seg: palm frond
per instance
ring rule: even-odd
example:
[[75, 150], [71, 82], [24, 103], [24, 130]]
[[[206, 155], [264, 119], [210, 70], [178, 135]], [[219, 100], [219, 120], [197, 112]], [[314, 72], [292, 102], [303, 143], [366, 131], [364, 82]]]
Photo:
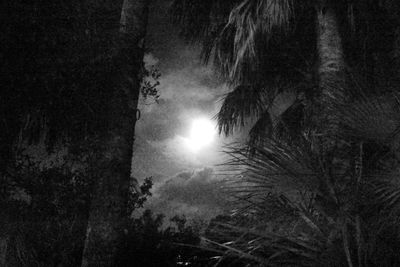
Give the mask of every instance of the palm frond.
[[228, 135], [232, 133], [234, 129], [245, 126], [246, 120], [252, 117], [258, 117], [262, 115], [269, 106], [271, 101], [267, 91], [263, 87], [262, 85], [239, 85], [232, 91], [225, 96], [224, 100], [219, 112], [216, 117], [218, 122], [219, 132]]
[[208, 62], [215, 44], [216, 40], [228, 21], [229, 15], [234, 6], [241, 2], [238, 0], [190, 0], [174, 0], [171, 6], [172, 19], [175, 24], [179, 25], [181, 30], [180, 34], [187, 40], [194, 43], [201, 43], [203, 48], [202, 51], [202, 57], [205, 62]]
[[228, 1], [220, 0], [216, 1], [184, 0], [176, 0], [172, 6], [173, 15], [175, 23], [179, 24], [182, 30], [182, 35], [187, 39], [193, 42], [200, 42], [203, 48], [202, 57], [207, 63], [214, 51], [214, 63], [218, 68], [224, 77], [234, 86], [251, 81], [249, 74], [255, 73], [264, 60], [265, 48], [269, 42], [271, 36], [286, 32], [294, 15], [294, 0], [256, 0]]
[[219, 128], [219, 132], [229, 136], [236, 129], [244, 126], [248, 123], [254, 122], [249, 134], [251, 143], [256, 144], [258, 139], [272, 136], [276, 120], [272, 119], [272, 114], [276, 108], [285, 110], [283, 112], [279, 111], [281, 117], [293, 126], [297, 120], [301, 118], [301, 105], [297, 102], [287, 105], [292, 101], [287, 101], [287, 97], [286, 93], [296, 96], [298, 89], [304, 84], [294, 84], [276, 78], [272, 82], [252, 83], [237, 86], [223, 98], [223, 103], [216, 117]]
[[344, 129], [343, 133], [346, 135], [364, 140], [372, 140], [382, 144], [393, 144], [393, 142], [398, 143], [400, 124], [400, 104], [397, 94], [380, 97], [371, 97], [361, 96], [358, 101], [348, 105], [338, 103], [335, 108], [337, 112], [338, 118]]
[[274, 125], [273, 133], [275, 138], [279, 140], [284, 140], [287, 142], [292, 143], [300, 139], [302, 134], [301, 132], [305, 127], [305, 107], [300, 101], [296, 101], [291, 105], [281, 114], [276, 118]]
[[[305, 143], [304, 147], [291, 145], [269, 139], [263, 139], [263, 147], [252, 147], [252, 154], [249, 158], [249, 148], [245, 146], [240, 147], [231, 147], [227, 153], [233, 158], [225, 164], [228, 168], [227, 173], [231, 172], [233, 177], [237, 177], [227, 186], [227, 190], [234, 190], [235, 197], [245, 200], [253, 205], [260, 202], [264, 202], [266, 195], [270, 192], [296, 196], [300, 192], [313, 192], [317, 190], [319, 183], [318, 174], [313, 167], [313, 160]], [[238, 176], [238, 170], [242, 170]]]
[[262, 50], [264, 49], [272, 35], [276, 32], [286, 31], [293, 16], [293, 4], [291, 0], [245, 0], [233, 8], [230, 14], [228, 22], [216, 40], [216, 63], [220, 68], [225, 76], [234, 84], [239, 84], [246, 79], [247, 73], [253, 71], [261, 64], [259, 56], [263, 54]]
[[250, 147], [254, 147], [258, 145], [262, 145], [262, 141], [266, 138], [268, 137], [272, 137], [272, 135], [274, 127], [270, 112], [269, 111], [265, 111], [258, 119], [249, 132], [249, 143]]
[[[296, 140], [301, 135], [301, 131], [304, 127], [304, 112], [305, 106], [298, 100], [291, 100], [283, 103], [278, 100], [279, 96], [277, 96], [271, 108], [267, 109], [264, 113], [259, 116], [249, 132], [249, 144], [251, 147], [262, 146], [262, 141], [266, 138], [273, 138], [277, 140], [283, 140], [290, 143]], [[283, 91], [290, 92], [296, 92], [292, 89]], [[273, 108], [277, 105], [277, 109]]]
[[400, 177], [398, 171], [393, 171], [385, 173], [383, 170], [381, 174], [376, 174], [368, 175], [365, 179], [369, 181], [366, 188], [367, 190], [366, 192], [369, 197], [369, 203], [368, 207], [371, 209], [378, 207], [381, 213], [387, 213], [392, 214], [396, 216], [400, 216]]
[[[207, 63], [213, 55], [213, 62], [222, 75], [233, 90], [225, 98], [221, 109], [217, 116], [220, 133], [231, 134], [235, 128], [242, 126], [251, 119], [261, 119], [259, 126], [266, 111], [278, 93], [296, 85], [296, 90], [306, 90], [310, 88], [299, 88], [304, 79], [303, 67], [311, 53], [310, 45], [298, 40], [298, 36], [289, 31], [295, 13], [309, 20], [309, 13], [305, 12], [307, 4], [302, 5], [292, 0], [246, 0], [228, 1], [175, 0], [172, 6], [174, 21], [181, 27], [183, 36], [188, 40], [201, 43], [203, 49], [202, 57]], [[304, 32], [309, 30], [306, 26], [295, 24], [292, 31]], [[277, 84], [277, 81], [285, 81], [286, 85]], [[307, 77], [311, 75], [306, 71]]]
[[212, 30], [220, 24], [225, 25], [228, 20], [230, 12], [234, 6], [240, 2], [240, 0], [202, 0], [204, 1], [196, 0], [174, 0], [170, 8], [172, 15], [173, 22], [181, 26], [181, 33], [186, 39], [194, 42], [201, 41], [208, 36], [210, 30]]
[[[302, 220], [301, 216], [291, 217], [286, 215], [282, 216], [275, 216], [269, 219], [257, 216], [252, 219], [252, 215], [245, 215], [233, 216], [228, 222], [227, 220], [214, 222], [214, 226], [208, 234], [209, 238], [215, 240], [208, 244], [219, 248], [226, 253], [231, 253], [230, 256], [246, 259], [271, 266], [320, 266], [324, 260], [323, 255], [329, 246], [333, 246], [327, 243], [328, 236], [333, 234], [319, 229], [326, 228], [315, 213], [308, 213], [307, 216], [308, 223], [302, 225]], [[301, 209], [287, 198], [279, 205], [275, 209], [295, 211], [301, 213]]]

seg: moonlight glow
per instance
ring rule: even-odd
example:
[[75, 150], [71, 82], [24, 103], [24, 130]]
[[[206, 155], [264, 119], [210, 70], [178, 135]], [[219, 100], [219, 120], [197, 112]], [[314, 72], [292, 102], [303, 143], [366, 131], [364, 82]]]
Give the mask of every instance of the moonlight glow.
[[209, 145], [213, 142], [214, 139], [216, 134], [216, 130], [214, 125], [211, 120], [204, 118], [200, 119], [197, 119], [192, 122], [191, 128], [189, 136], [186, 140], [186, 141], [188, 148], [195, 152]]

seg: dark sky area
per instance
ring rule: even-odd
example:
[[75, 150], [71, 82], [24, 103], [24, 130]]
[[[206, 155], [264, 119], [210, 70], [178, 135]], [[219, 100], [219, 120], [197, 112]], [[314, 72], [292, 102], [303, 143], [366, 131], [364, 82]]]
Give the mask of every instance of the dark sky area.
[[191, 151], [185, 144], [185, 139], [188, 134], [192, 121], [198, 118], [212, 118], [218, 110], [219, 100], [227, 90], [224, 84], [219, 80], [212, 67], [203, 65], [199, 58], [199, 48], [194, 45], [188, 45], [179, 36], [179, 31], [171, 22], [170, 14], [168, 9], [170, 1], [157, 0], [153, 4], [151, 10], [148, 31], [147, 45], [151, 52], [145, 56], [145, 62], [147, 66], [155, 65], [160, 71], [162, 75], [158, 89], [161, 96], [158, 104], [151, 104], [147, 101], [142, 100], [140, 106], [142, 117], [136, 127], [136, 138], [133, 162], [133, 174], [140, 182], [146, 177], [152, 176], [155, 183], [153, 187], [153, 198], [148, 202], [148, 206], [158, 212], [162, 212], [168, 215], [172, 215], [182, 213], [191, 218], [207, 217], [213, 216], [220, 212], [222, 201], [218, 187], [214, 183], [218, 180], [214, 165], [222, 162], [223, 156], [220, 152], [227, 139], [216, 136], [212, 144], [196, 152]]

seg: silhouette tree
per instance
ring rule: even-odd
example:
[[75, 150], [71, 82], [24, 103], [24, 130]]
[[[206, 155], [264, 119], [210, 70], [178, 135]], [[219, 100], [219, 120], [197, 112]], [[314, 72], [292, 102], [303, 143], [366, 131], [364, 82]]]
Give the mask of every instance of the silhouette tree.
[[[175, 13], [174, 18], [182, 28], [182, 35], [187, 39], [201, 44], [203, 48], [202, 57], [207, 63], [213, 55], [213, 62], [233, 90], [227, 95], [217, 116], [220, 131], [228, 135], [237, 127], [242, 126], [251, 119], [256, 119], [250, 137], [256, 139], [290, 126], [287, 117], [283, 116], [275, 121], [275, 115], [313, 115], [317, 121], [309, 121], [327, 130], [322, 125], [330, 120], [328, 110], [332, 101], [336, 98], [343, 100], [349, 97], [346, 92], [346, 61], [374, 68], [374, 54], [376, 58], [384, 58], [388, 53], [384, 52], [385, 56], [378, 54], [395, 44], [393, 37], [388, 38], [379, 47], [374, 40], [381, 38], [383, 32], [387, 37], [393, 35], [394, 30], [389, 19], [384, 19], [386, 27], [382, 28], [373, 22], [373, 18], [382, 17], [391, 13], [396, 4], [390, 1], [328, 1], [263, 0], [255, 1], [213, 1], [175, 0], [172, 8]], [[296, 95], [287, 101], [280, 100], [281, 110], [274, 110], [273, 104], [276, 96], [285, 91]], [[308, 124], [307, 120], [299, 125]], [[276, 122], [283, 122], [283, 126]]]
[[[100, 266], [110, 259], [115, 251], [116, 240], [121, 236], [123, 227], [120, 219], [126, 217], [130, 189], [129, 188], [132, 150], [135, 123], [138, 116], [137, 104], [143, 72], [143, 62], [144, 38], [147, 20], [147, 7], [150, 1], [125, 1], [123, 8], [121, 2], [109, 1], [82, 1], [74, 2], [59, 0], [51, 3], [15, 1], [1, 3], [2, 23], [1, 61], [2, 83], [6, 85], [0, 93], [1, 130], [0, 135], [2, 189], [12, 184], [18, 169], [16, 158], [21, 151], [32, 144], [44, 144], [50, 153], [62, 147], [72, 154], [83, 154], [90, 151], [96, 160], [91, 162], [91, 170], [96, 170], [93, 176], [97, 177], [93, 198], [85, 252], [84, 257], [86, 264]], [[107, 246], [107, 241], [110, 249], [103, 249], [96, 264], [94, 247]], [[98, 243], [103, 237], [109, 239]]]
[[113, 97], [111, 99], [110, 117], [102, 142], [102, 157], [99, 163], [100, 173], [93, 196], [87, 231], [87, 235], [82, 262], [82, 266], [110, 266], [114, 265], [116, 254], [126, 230], [126, 223], [128, 216], [128, 197], [130, 189], [130, 178], [133, 142], [134, 142], [134, 129], [138, 114], [137, 106], [140, 91], [141, 75], [143, 66], [144, 40], [147, 26], [149, 1], [145, 0], [136, 1], [132, 0], [125, 0], [122, 7], [117, 52], [117, 58], [120, 71], [114, 79]]

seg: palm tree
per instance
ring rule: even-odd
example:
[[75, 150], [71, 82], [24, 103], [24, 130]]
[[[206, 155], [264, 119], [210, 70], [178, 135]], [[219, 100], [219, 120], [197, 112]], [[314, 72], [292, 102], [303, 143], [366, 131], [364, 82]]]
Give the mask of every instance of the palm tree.
[[[296, 108], [290, 111], [304, 111], [304, 106], [314, 109], [313, 113], [318, 114], [316, 124], [325, 129], [322, 122], [330, 120], [328, 113], [332, 99], [342, 101], [346, 96], [344, 88], [346, 84], [345, 69], [344, 44], [342, 25], [346, 26], [346, 47], [353, 38], [353, 43], [357, 43], [358, 34], [366, 40], [366, 33], [361, 30], [355, 34], [351, 34], [353, 28], [368, 24], [374, 32], [378, 32], [368, 20], [355, 21], [357, 10], [360, 14], [364, 11], [371, 15], [379, 8], [372, 1], [369, 6], [357, 1], [339, 1], [323, 0], [319, 1], [271, 0], [202, 1], [190, 0], [175, 0], [173, 7], [175, 21], [183, 25], [182, 34], [185, 38], [201, 44], [203, 48], [202, 57], [207, 63], [213, 54], [213, 62], [233, 90], [227, 95], [217, 116], [220, 131], [228, 135], [237, 127], [243, 126], [251, 118], [257, 118], [252, 131], [254, 137], [266, 136], [266, 129], [273, 127], [271, 112], [275, 97], [283, 91], [291, 92], [298, 96], [297, 101], [291, 102]], [[317, 104], [311, 106], [303, 101], [305, 97]], [[356, 49], [366, 51], [358, 47]]]
[[[377, 50], [373, 52], [385, 54], [383, 47], [375, 47], [369, 43], [379, 31], [370, 21], [373, 14], [383, 14], [379, 5], [391, 5], [387, 3], [352, 1], [235, 1], [229, 4], [225, 1], [214, 1], [176, 0], [174, 8], [177, 12], [176, 19], [188, 27], [183, 30], [183, 35], [195, 41], [201, 41], [204, 49], [203, 56], [207, 62], [214, 53], [214, 62], [233, 89], [227, 96], [217, 117], [221, 131], [227, 134], [253, 116], [258, 119], [251, 132], [258, 138], [272, 124], [269, 109], [275, 95], [288, 87], [288, 82], [296, 81], [290, 74], [298, 72], [306, 74], [299, 81], [304, 81], [308, 73], [300, 64], [288, 65], [290, 72], [283, 66], [283, 71], [273, 64], [269, 52], [276, 51], [281, 59], [286, 55], [292, 55], [289, 43], [294, 42], [302, 35], [314, 37], [313, 41], [302, 44], [309, 47], [308, 60], [314, 55], [318, 58], [315, 77], [317, 90], [311, 98], [316, 105], [312, 108], [315, 120], [312, 129], [318, 132], [302, 132], [296, 145], [263, 138], [261, 144], [250, 144], [252, 155], [248, 153], [248, 147], [231, 151], [234, 160], [228, 163], [232, 175], [240, 173], [232, 188], [234, 194], [244, 206], [238, 211], [245, 211], [246, 219], [253, 218], [261, 224], [238, 228], [236, 223], [227, 227], [232, 239], [216, 244], [227, 257], [234, 254], [261, 265], [273, 264], [291, 266], [319, 266], [330, 263], [334, 266], [365, 266], [364, 260], [377, 264], [380, 259], [385, 266], [396, 265], [399, 261], [395, 254], [376, 254], [373, 250], [382, 245], [377, 240], [384, 234], [378, 227], [383, 222], [370, 217], [376, 204], [383, 206], [382, 199], [390, 206], [385, 212], [397, 215], [395, 204], [398, 190], [389, 190], [388, 181], [394, 181], [386, 175], [382, 186], [378, 172], [382, 171], [374, 164], [387, 160], [393, 168], [395, 155], [386, 151], [397, 134], [398, 119], [393, 122], [396, 105], [385, 99], [373, 100], [366, 96], [368, 90], [350, 92], [351, 86], [359, 89], [360, 85], [349, 79], [345, 69], [345, 59], [358, 60], [369, 67], [378, 65], [372, 59], [371, 47]], [[278, 235], [272, 231], [257, 231], [269, 222], [262, 217], [271, 211], [271, 203], [277, 203], [276, 209], [286, 210], [295, 219]], [[367, 55], [365, 59], [344, 56], [345, 47], [349, 48], [352, 40], [355, 47]], [[371, 152], [371, 144], [365, 141], [384, 144], [377, 154]], [[367, 49], [360, 49], [360, 35], [369, 44]], [[363, 200], [374, 199], [375, 205], [363, 205]], [[290, 113], [299, 105], [297, 101], [286, 111]], [[359, 26], [367, 24], [373, 29], [372, 33]], [[350, 97], [363, 100], [349, 104]], [[302, 87], [304, 95], [312, 93], [304, 90], [314, 86]], [[347, 26], [348, 36], [343, 35], [343, 26]], [[325, 137], [334, 130], [335, 138]], [[394, 32], [389, 26], [381, 32]], [[282, 87], [277, 77], [283, 77], [284, 82]], [[365, 234], [371, 229], [376, 232], [370, 236]], [[290, 231], [292, 225], [295, 230], [288, 235], [285, 231]], [[364, 12], [366, 18], [356, 17]], [[348, 18], [344, 23], [343, 14]], [[313, 18], [307, 21], [304, 17]]]
[[126, 228], [128, 196], [130, 188], [130, 179], [132, 148], [134, 140], [134, 130], [137, 113], [137, 108], [140, 89], [140, 78], [144, 49], [144, 41], [147, 24], [149, 0], [125, 0], [122, 7], [120, 23], [120, 36], [117, 59], [122, 72], [115, 79], [116, 88], [113, 96], [109, 125], [103, 140], [101, 161], [99, 165], [99, 175], [92, 201], [82, 262], [82, 266], [114, 266], [117, 251]]
[[[341, 152], [334, 158], [321, 149], [321, 141], [310, 136], [301, 139], [296, 146], [279, 141], [268, 139], [260, 146], [253, 147], [253, 155], [249, 157], [247, 147], [230, 147], [228, 153], [232, 155], [232, 160], [227, 163], [226, 172], [230, 176], [226, 189], [237, 201], [236, 215], [230, 221], [219, 224], [219, 240], [207, 240], [212, 247], [220, 251], [224, 258], [238, 257], [255, 264], [265, 265], [294, 266], [394, 266], [400, 264], [400, 258], [396, 251], [400, 242], [397, 222], [399, 215], [398, 153], [400, 120], [398, 113], [400, 106], [396, 100], [398, 92], [389, 95], [373, 99], [360, 95], [358, 102], [349, 105], [341, 104], [335, 107], [337, 118], [340, 122], [340, 137], [347, 145], [341, 147]], [[320, 190], [326, 187], [327, 191]]]

